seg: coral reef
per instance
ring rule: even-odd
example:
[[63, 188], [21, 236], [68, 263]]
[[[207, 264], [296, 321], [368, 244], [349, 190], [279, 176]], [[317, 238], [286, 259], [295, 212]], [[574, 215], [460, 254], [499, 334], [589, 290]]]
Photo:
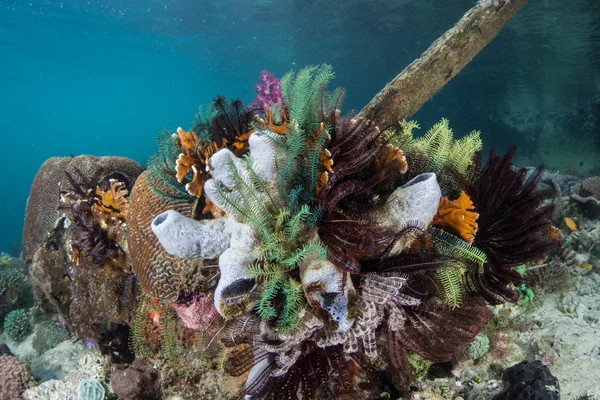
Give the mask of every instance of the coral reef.
[[4, 323], [4, 333], [11, 339], [17, 342], [21, 342], [30, 334], [32, 330], [29, 313], [23, 309], [17, 309], [8, 313], [5, 318]]
[[61, 325], [54, 321], [44, 321], [36, 326], [35, 333], [32, 344], [33, 348], [39, 353], [43, 353], [64, 341], [69, 339], [70, 335], [68, 331], [60, 326]]
[[12, 400], [21, 398], [24, 391], [34, 385], [34, 380], [27, 365], [14, 356], [8, 355], [0, 355], [0, 375], [3, 379], [0, 379], [0, 400]]
[[543, 206], [536, 188], [542, 172], [512, 169], [513, 149], [501, 157], [491, 152], [485, 165], [481, 165], [479, 131], [455, 141], [446, 119], [438, 123], [421, 139], [412, 137], [413, 122], [391, 122], [381, 114], [397, 94], [391, 91], [359, 116], [340, 112], [346, 91], [326, 89], [334, 75], [331, 65], [317, 65], [286, 74], [280, 81], [264, 70], [254, 103], [245, 108], [241, 101], [218, 96], [208, 108], [200, 107], [189, 131], [159, 132], [157, 152], [134, 183], [113, 177], [99, 183], [96, 175], [76, 165], [68, 169], [60, 206], [66, 216], [53, 225], [31, 268], [41, 305], [56, 309], [70, 328], [87, 343], [97, 344], [110, 363], [111, 388], [121, 399], [158, 398], [163, 394], [190, 398], [250, 397], [256, 399], [366, 398], [384, 393], [393, 398], [406, 397], [413, 378], [422, 379], [441, 365], [469, 356], [484, 363], [496, 332], [483, 328], [490, 315], [487, 305], [515, 301], [529, 289], [516, 267], [541, 262], [560, 239], [549, 220], [553, 206]]
[[[360, 374], [371, 377], [372, 390], [380, 392], [385, 385], [382, 375], [392, 380], [397, 395], [404, 393], [411, 371], [408, 352], [434, 362], [446, 362], [463, 353], [476, 337], [489, 315], [482, 298], [493, 304], [517, 299], [516, 288], [523, 280], [513, 267], [540, 260], [558, 241], [549, 235], [551, 207], [540, 207], [540, 200], [533, 192], [540, 175], [540, 169], [525, 181], [525, 170], [511, 170], [512, 150], [501, 158], [492, 153], [483, 169], [476, 155], [482, 144], [477, 131], [456, 142], [446, 120], [439, 122], [423, 139], [412, 139], [407, 122], [395, 127], [381, 126], [376, 106], [363, 118], [341, 117], [342, 89], [329, 93], [324, 86], [334, 77], [330, 66], [311, 66], [281, 78], [283, 102], [267, 105], [262, 119], [256, 117], [254, 125], [226, 123], [231, 115], [245, 116], [254, 112], [241, 110], [237, 102], [227, 110], [221, 97], [212, 105], [221, 110], [203, 134], [178, 130], [176, 144], [187, 161], [200, 142], [213, 144], [210, 152], [203, 151], [196, 168], [184, 160], [177, 164], [178, 192], [185, 183], [184, 176], [192, 171], [203, 190], [193, 193], [202, 202], [222, 211], [202, 219], [179, 207], [175, 194], [151, 211], [155, 217], [150, 225], [156, 241], [151, 245], [169, 260], [153, 280], [142, 270], [142, 289], [152, 297], [172, 301], [181, 295], [183, 275], [177, 260], [218, 260], [219, 273], [216, 287], [205, 285], [172, 304], [188, 328], [206, 331], [207, 323], [221, 326], [209, 343], [216, 339], [226, 349], [221, 363], [227, 373], [238, 377], [248, 373], [242, 393], [257, 398], [314, 398], [318, 395], [340, 396], [347, 388], [335, 382], [352, 382], [356, 374], [347, 362], [354, 362]], [[523, 249], [518, 255], [509, 250], [516, 246]], [[214, 320], [215, 310], [223, 318]], [[212, 297], [214, 309], [207, 304]]]
[[[43, 186], [39, 187], [34, 183], [30, 197], [30, 204], [42, 201], [50, 202], [56, 210], [60, 209], [63, 215], [52, 214], [56, 219], [44, 238], [43, 243], [35, 250], [36, 256], [31, 267], [31, 275], [35, 288], [34, 293], [40, 309], [46, 311], [57, 311], [67, 327], [85, 340], [98, 339], [106, 323], [129, 321], [135, 302], [138, 288], [137, 279], [130, 271], [126, 261], [125, 223], [127, 216], [126, 195], [141, 171], [138, 164], [128, 159], [117, 157], [102, 157], [81, 156], [70, 158], [54, 181], [43, 183], [52, 194], [56, 185], [56, 199], [40, 198]], [[46, 215], [36, 215], [36, 208], [28, 208], [27, 218], [35, 220], [46, 219]], [[48, 173], [47, 169], [54, 164], [50, 162], [38, 173], [42, 176]], [[28, 237], [24, 234], [24, 248]]]

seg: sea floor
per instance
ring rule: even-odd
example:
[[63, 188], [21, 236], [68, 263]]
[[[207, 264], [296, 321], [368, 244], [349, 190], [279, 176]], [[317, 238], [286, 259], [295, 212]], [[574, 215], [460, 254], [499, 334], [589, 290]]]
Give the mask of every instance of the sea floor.
[[561, 293], [552, 293], [538, 296], [532, 306], [526, 310], [519, 306], [501, 307], [494, 310], [504, 318], [511, 321], [508, 327], [499, 329], [495, 342], [485, 356], [475, 362], [469, 359], [458, 362], [442, 377], [424, 380], [416, 385], [419, 389], [414, 398], [423, 400], [428, 399], [458, 399], [473, 400], [490, 399], [502, 389], [502, 373], [504, 369], [526, 359], [534, 359], [541, 360], [559, 380], [561, 399], [574, 400], [579, 396], [586, 394], [593, 396], [600, 396], [600, 289], [600, 275], [594, 272], [586, 275], [574, 278], [569, 290]]
[[[491, 310], [505, 320], [506, 326], [498, 329], [497, 338], [486, 355], [475, 362], [466, 357], [445, 370], [445, 374], [434, 367], [428, 377], [415, 384], [414, 399], [457, 399], [472, 400], [491, 399], [502, 387], [502, 370], [525, 359], [539, 359], [550, 368], [551, 373], [559, 379], [562, 399], [572, 400], [583, 394], [600, 396], [600, 381], [598, 373], [600, 369], [600, 297], [600, 275], [595, 272], [591, 272], [586, 275], [573, 278], [570, 289], [561, 293], [553, 293], [537, 296], [533, 305], [527, 310], [517, 306], [495, 308]], [[39, 385], [26, 391], [24, 398], [30, 400], [76, 400], [79, 382], [84, 379], [103, 379], [104, 367], [103, 357], [95, 347], [84, 349], [83, 343], [75, 339], [65, 341], [40, 355], [31, 347], [35, 331], [20, 344], [0, 335], [0, 341], [6, 342], [14, 354], [28, 363]], [[435, 374], [446, 375], [435, 378]]]

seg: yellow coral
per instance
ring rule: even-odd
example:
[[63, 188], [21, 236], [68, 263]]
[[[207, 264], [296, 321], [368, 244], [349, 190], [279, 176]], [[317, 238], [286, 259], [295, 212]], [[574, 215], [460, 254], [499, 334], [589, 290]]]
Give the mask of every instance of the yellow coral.
[[188, 193], [199, 198], [202, 194], [204, 184], [207, 179], [208, 160], [212, 154], [219, 150], [219, 146], [214, 142], [200, 144], [197, 135], [193, 132], [187, 132], [181, 128], [177, 128], [177, 133], [172, 136], [177, 139], [179, 146], [183, 151], [179, 156], [176, 162], [176, 175], [178, 182], [183, 182], [187, 174], [193, 172], [193, 179], [185, 186]]
[[463, 191], [457, 200], [452, 201], [445, 197], [441, 197], [437, 212], [431, 225], [437, 226], [451, 233], [456, 234], [469, 243], [472, 243], [476, 233], [478, 225], [476, 221], [479, 215], [478, 213], [474, 212], [474, 206], [469, 196]]
[[285, 112], [282, 113], [282, 120], [280, 124], [276, 124], [274, 115], [270, 108], [266, 107], [262, 119], [257, 116], [254, 117], [255, 123], [261, 126], [265, 129], [282, 135], [287, 134], [288, 128], [288, 120], [287, 116]]
[[125, 184], [114, 179], [110, 179], [110, 189], [106, 191], [101, 190], [98, 186], [95, 191], [97, 201], [92, 206], [92, 213], [95, 219], [108, 223], [111, 220], [117, 219], [123, 222], [126, 220], [128, 201], [126, 197], [128, 194]]
[[403, 151], [399, 148], [389, 144], [384, 148], [383, 148], [377, 160], [377, 167], [382, 170], [387, 169], [395, 170], [400, 173], [407, 173], [408, 165]]
[[202, 211], [202, 214], [211, 214], [214, 219], [219, 218], [224, 216], [225, 215], [225, 211], [220, 208], [210, 201], [210, 199], [206, 198], [205, 199], [205, 206]]
[[197, 135], [193, 132], [187, 132], [181, 128], [177, 128], [177, 133], [173, 135], [182, 151], [177, 159], [175, 169], [178, 182], [182, 183], [189, 172], [193, 174], [192, 180], [186, 184], [186, 189], [189, 194], [198, 198], [202, 196], [203, 188], [204, 184], [208, 178], [209, 160], [212, 155], [221, 149], [227, 147], [238, 157], [248, 152], [248, 139], [255, 130], [236, 136], [233, 143], [228, 143], [227, 139], [223, 138], [220, 145], [215, 142], [207, 142], [201, 143]]

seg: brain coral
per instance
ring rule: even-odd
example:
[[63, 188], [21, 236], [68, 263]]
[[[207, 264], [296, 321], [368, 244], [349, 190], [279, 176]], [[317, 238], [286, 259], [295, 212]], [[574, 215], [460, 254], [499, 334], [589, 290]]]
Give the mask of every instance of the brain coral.
[[34, 381], [26, 364], [21, 361], [16, 357], [8, 355], [2, 355], [0, 358], [0, 375], [3, 379], [0, 379], [0, 400], [10, 400], [21, 399], [24, 391], [34, 385]]
[[162, 192], [168, 193], [171, 189], [145, 172], [140, 175], [131, 192], [127, 231], [129, 254], [133, 270], [139, 280], [142, 290], [146, 293], [154, 297], [166, 300], [173, 301], [177, 298], [178, 290], [183, 280], [182, 276], [186, 261], [178, 257], [168, 254], [160, 244], [151, 229], [151, 222], [155, 216], [167, 210], [175, 210], [186, 216], [191, 216], [194, 204], [188, 200], [169, 199], [159, 196], [150, 187], [148, 182], [152, 180], [151, 184], [155, 187], [159, 186]]
[[100, 185], [103, 190], [108, 190], [109, 179], [116, 179], [126, 184], [127, 188], [131, 188], [137, 177], [142, 171], [141, 167], [135, 161], [122, 157], [97, 157], [85, 155], [69, 158], [60, 158], [54, 157], [47, 160], [39, 169], [33, 181], [27, 205], [22, 241], [23, 253], [23, 258], [28, 261], [32, 260], [35, 253], [43, 243], [59, 216], [58, 206], [59, 200], [59, 190], [65, 190], [70, 188], [65, 171], [75, 176], [78, 169], [85, 176], [89, 178], [94, 186]]

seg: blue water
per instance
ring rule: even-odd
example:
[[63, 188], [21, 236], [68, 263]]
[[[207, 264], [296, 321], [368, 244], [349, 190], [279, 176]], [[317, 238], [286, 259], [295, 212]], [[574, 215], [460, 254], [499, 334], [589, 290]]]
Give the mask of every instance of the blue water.
[[[253, 86], [263, 68], [278, 76], [307, 64], [332, 63], [338, 76], [334, 84], [349, 89], [345, 109], [359, 108], [464, 14], [476, 2], [463, 0], [415, 1], [332, 2], [303, 0], [119, 1], [30, 1], [0, 0], [0, 130], [2, 141], [0, 156], [0, 184], [3, 189], [0, 206], [3, 223], [0, 232], [0, 250], [17, 252], [30, 183], [40, 165], [49, 157], [84, 154], [128, 156], [142, 163], [155, 147], [155, 133], [161, 128], [187, 127], [199, 104], [208, 102], [219, 93], [252, 101]], [[516, 141], [532, 163], [552, 161], [535, 152], [543, 121], [551, 116], [574, 128], [563, 134], [600, 136], [592, 105], [600, 92], [600, 2], [593, 0], [535, 0], [526, 6], [460, 75], [423, 107], [415, 117], [425, 129], [446, 116], [459, 136], [474, 129], [482, 129], [485, 146], [503, 148]], [[506, 122], [501, 115], [508, 93], [524, 93], [528, 103], [522, 106], [534, 119], [526, 122], [534, 129], [526, 134]], [[586, 167], [597, 161], [585, 159]]]

